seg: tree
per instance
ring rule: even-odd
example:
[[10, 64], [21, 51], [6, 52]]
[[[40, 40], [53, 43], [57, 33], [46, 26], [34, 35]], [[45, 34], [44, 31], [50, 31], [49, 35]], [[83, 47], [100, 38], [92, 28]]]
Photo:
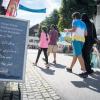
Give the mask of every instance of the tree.
[[60, 17], [60, 19], [58, 23], [58, 27], [60, 31], [63, 31], [64, 28], [67, 28], [71, 26], [71, 22], [70, 24], [71, 20], [71, 16], [70, 9], [70, 1], [68, 0], [62, 0], [61, 7], [59, 11]]
[[100, 4], [100, 0], [96, 0], [97, 4]]
[[68, 28], [71, 27], [71, 22], [72, 18], [71, 17], [72, 13], [77, 11], [81, 13], [82, 14], [83, 13], [87, 13], [89, 16], [89, 18], [93, 18], [93, 15], [96, 15], [97, 9], [96, 1], [94, 0], [62, 0], [61, 7], [59, 11], [60, 17], [58, 24], [59, 30], [62, 31], [63, 31], [64, 28]]
[[59, 20], [59, 14], [57, 10], [55, 9], [52, 13], [51, 15], [52, 19], [52, 24], [57, 25]]
[[52, 13], [51, 13], [49, 17], [45, 17], [47, 18], [43, 21], [42, 21], [41, 25], [48, 26], [46, 27], [50, 28], [51, 24], [57, 25], [59, 20], [59, 14], [57, 10], [55, 8]]
[[76, 0], [78, 6], [79, 4], [80, 6], [78, 10], [81, 12], [79, 13], [84, 13], [84, 12], [88, 14], [89, 18], [93, 18], [94, 14], [95, 16], [97, 12], [97, 2], [94, 0]]
[[4, 0], [0, 0], [0, 7], [2, 5], [3, 1]]
[[89, 16], [89, 18], [93, 18], [93, 15], [96, 15], [97, 9], [97, 2], [94, 0], [62, 0], [60, 9], [58, 10], [60, 11], [54, 10], [49, 17], [45, 17], [47, 18], [40, 24], [50, 27], [51, 24], [57, 25], [59, 29], [59, 31], [63, 31], [64, 28], [68, 28], [71, 27], [71, 23], [72, 19], [71, 17], [72, 13], [77, 11], [81, 13], [81, 14], [83, 13], [87, 13]]

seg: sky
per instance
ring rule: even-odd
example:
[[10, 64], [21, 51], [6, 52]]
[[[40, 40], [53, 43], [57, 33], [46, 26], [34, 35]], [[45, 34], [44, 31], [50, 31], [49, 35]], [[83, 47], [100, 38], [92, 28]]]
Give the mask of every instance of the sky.
[[[59, 9], [59, 8], [61, 4], [61, 0], [20, 0], [20, 4], [29, 8], [34, 9], [41, 9], [46, 8], [46, 13], [34, 13], [22, 10], [18, 9], [17, 12], [17, 16], [15, 17], [22, 19], [30, 20], [30, 27], [34, 25], [39, 23], [45, 19], [45, 17], [49, 16], [51, 12], [55, 9]], [[9, 2], [9, 0], [4, 0], [3, 3], [3, 4], [6, 8]]]

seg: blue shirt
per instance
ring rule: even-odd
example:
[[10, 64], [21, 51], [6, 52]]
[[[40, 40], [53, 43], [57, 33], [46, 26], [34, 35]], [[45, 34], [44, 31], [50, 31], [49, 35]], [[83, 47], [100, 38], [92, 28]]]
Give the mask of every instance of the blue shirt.
[[84, 42], [85, 40], [84, 35], [87, 30], [86, 27], [85, 23], [79, 19], [74, 19], [72, 23], [72, 27], [76, 28], [76, 31], [72, 33], [74, 34], [71, 36], [73, 36], [73, 40], [77, 40], [82, 41]]

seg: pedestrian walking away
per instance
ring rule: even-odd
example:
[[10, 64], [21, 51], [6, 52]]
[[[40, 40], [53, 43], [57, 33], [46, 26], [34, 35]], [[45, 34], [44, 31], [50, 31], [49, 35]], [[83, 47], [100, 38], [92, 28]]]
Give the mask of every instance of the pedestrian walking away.
[[47, 53], [48, 45], [50, 38], [49, 40], [49, 36], [47, 32], [47, 28], [46, 27], [42, 27], [40, 30], [40, 36], [39, 47], [37, 57], [35, 63], [32, 63], [36, 66], [37, 65], [40, 55], [42, 51], [43, 50], [46, 62], [46, 67], [49, 68], [48, 62], [48, 58]]
[[81, 17], [79, 12], [76, 12], [72, 14], [73, 21], [72, 22], [72, 28], [70, 29], [64, 29], [65, 32], [72, 32], [72, 39], [73, 53], [73, 58], [70, 68], [67, 68], [66, 66], [67, 71], [72, 72], [72, 69], [77, 60], [78, 59], [80, 63], [81, 67], [81, 71], [83, 72], [78, 75], [81, 77], [86, 78], [88, 76], [86, 72], [84, 61], [82, 55], [82, 51], [83, 45], [85, 41], [85, 37], [83, 36], [87, 35], [87, 31], [86, 26], [84, 22], [80, 20], [80, 16]]
[[47, 53], [49, 57], [50, 53], [53, 53], [54, 59], [53, 63], [56, 64], [56, 59], [57, 47], [58, 49], [57, 43], [59, 35], [57, 28], [55, 25], [51, 25], [51, 30], [50, 28], [49, 34], [50, 40]]
[[83, 13], [82, 16], [82, 21], [86, 24], [87, 30], [87, 36], [85, 36], [85, 44], [84, 42], [82, 53], [85, 64], [86, 69], [88, 74], [90, 74], [94, 72], [92, 69], [91, 62], [91, 57], [92, 49], [94, 48], [92, 48], [95, 43], [97, 42], [97, 38], [95, 26], [94, 26], [93, 22], [90, 21], [88, 15], [85, 13]]

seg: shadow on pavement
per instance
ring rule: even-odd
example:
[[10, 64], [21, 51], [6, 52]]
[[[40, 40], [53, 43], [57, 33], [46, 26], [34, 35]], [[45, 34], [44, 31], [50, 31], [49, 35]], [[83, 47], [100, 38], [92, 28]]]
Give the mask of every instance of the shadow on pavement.
[[79, 88], [84, 88], [84, 87], [92, 90], [96, 92], [99, 92], [100, 94], [100, 71], [98, 75], [98, 73], [94, 73], [93, 75], [90, 76], [92, 77], [84, 78], [83, 81], [71, 81], [73, 85], [74, 85]]
[[57, 63], [57, 64], [50, 63], [50, 65], [52, 65], [57, 68], [65, 69], [66, 66], [62, 65]]
[[52, 75], [54, 75], [55, 72], [56, 71], [49, 68], [43, 68], [39, 66], [37, 66], [37, 67], [47, 74]]

